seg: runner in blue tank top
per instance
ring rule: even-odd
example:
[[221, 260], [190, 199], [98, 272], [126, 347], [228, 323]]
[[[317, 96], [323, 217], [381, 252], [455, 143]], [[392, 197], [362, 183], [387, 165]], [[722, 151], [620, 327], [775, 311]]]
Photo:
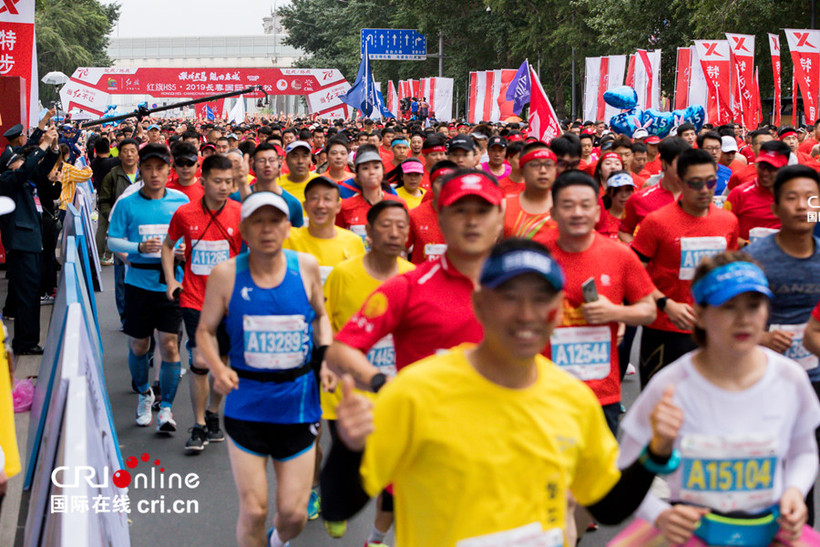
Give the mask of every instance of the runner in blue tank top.
[[[257, 192], [248, 197], [242, 205], [240, 231], [250, 251], [216, 266], [210, 274], [197, 333], [197, 344], [214, 378], [214, 389], [226, 396], [225, 411], [225, 430], [229, 439], [229, 453], [240, 502], [240, 512], [237, 524], [237, 540], [239, 545], [258, 544], [263, 539], [268, 495], [266, 472], [267, 457], [273, 458], [277, 481], [275, 528], [268, 531], [267, 545], [280, 547], [299, 534], [305, 525], [315, 463], [315, 442], [321, 417], [317, 375], [326, 391], [335, 389], [336, 377], [327, 369], [323, 355], [333, 336], [326, 313], [317, 259], [312, 256], [281, 249], [290, 228], [287, 202], [273, 192]], [[230, 368], [221, 362], [217, 344], [216, 330], [224, 317], [230, 341]]]

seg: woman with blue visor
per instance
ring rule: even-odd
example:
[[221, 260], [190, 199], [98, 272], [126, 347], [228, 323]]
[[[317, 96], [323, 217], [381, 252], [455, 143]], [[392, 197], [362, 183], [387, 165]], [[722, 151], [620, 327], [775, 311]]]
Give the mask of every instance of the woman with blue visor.
[[655, 375], [622, 421], [623, 436], [619, 464], [623, 468], [638, 458], [651, 435], [650, 412], [670, 385], [674, 387], [674, 400], [685, 415], [673, 456], [662, 470], [669, 488], [668, 501], [649, 493], [635, 515], [656, 528], [672, 544], [688, 544], [693, 535], [707, 545], [768, 546], [775, 538], [793, 542], [801, 537], [808, 514], [804, 498], [816, 479], [818, 468], [817, 447], [814, 432], [820, 423], [820, 405], [804, 370], [792, 360], [759, 345], [767, 324], [769, 301], [773, 296], [763, 271], [742, 252], [726, 252], [700, 262], [692, 284], [696, 321], [693, 335], [699, 347]]

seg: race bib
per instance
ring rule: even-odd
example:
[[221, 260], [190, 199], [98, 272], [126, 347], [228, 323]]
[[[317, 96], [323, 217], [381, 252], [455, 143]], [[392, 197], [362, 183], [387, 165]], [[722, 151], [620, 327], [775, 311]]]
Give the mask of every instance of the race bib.
[[564, 543], [563, 530], [559, 528], [543, 531], [540, 523], [532, 523], [521, 527], [505, 531], [463, 540], [457, 542], [456, 547], [507, 547], [511, 546], [522, 547], [563, 547]]
[[332, 267], [332, 266], [319, 266], [321, 282], [323, 286], [334, 267]]
[[191, 271], [194, 275], [208, 276], [216, 265], [229, 259], [229, 242], [226, 240], [210, 241], [206, 240], [192, 240]]
[[431, 261], [442, 255], [446, 252], [447, 248], [447, 244], [425, 244], [424, 251], [424, 255], [427, 261]]
[[[150, 239], [158, 238], [162, 242], [166, 237], [169, 224], [147, 224], [145, 225], [139, 225], [138, 230], [141, 243]], [[153, 253], [140, 253], [141, 257], [152, 258], [161, 258], [161, 250]]]
[[749, 234], [749, 240], [751, 244], [758, 240], [766, 237], [772, 234], [778, 233], [780, 231], [777, 229], [768, 228], [762, 227], [758, 227], [750, 229]]
[[714, 196], [713, 197], [713, 202], [716, 207], [722, 209], [725, 202], [727, 198], [727, 196], [720, 195], [720, 196], [716, 195]]
[[726, 250], [727, 245], [725, 237], [717, 236], [708, 236], [706, 237], [684, 237], [680, 239], [681, 247], [681, 255], [679, 275], [679, 280], [693, 280], [695, 269], [703, 258], [714, 256], [714, 255]]
[[366, 251], [370, 250], [367, 240], [367, 236], [366, 231], [364, 225], [351, 225], [349, 228], [350, 231], [361, 237]]
[[552, 360], [559, 366], [580, 380], [584, 381], [593, 380], [600, 380], [608, 377], [611, 370], [610, 354], [611, 348], [611, 332], [609, 326], [586, 326], [582, 327], [565, 327], [555, 329], [550, 339]]
[[686, 435], [681, 442], [681, 501], [708, 507], [723, 512], [753, 510], [773, 503], [775, 475], [778, 469], [777, 440], [773, 434], [749, 434], [732, 436]]
[[370, 363], [375, 366], [383, 373], [390, 378], [395, 377], [397, 373], [394, 343], [392, 334], [388, 334], [378, 341], [370, 350], [367, 354], [367, 358]]
[[43, 212], [43, 208], [39, 197], [36, 193], [33, 195], [33, 199], [37, 212], [42, 214]]
[[819, 358], [807, 350], [803, 344], [803, 338], [807, 323], [802, 324], [782, 325], [771, 325], [769, 330], [780, 330], [792, 334], [791, 344], [784, 356], [800, 364], [807, 371], [817, 368], [820, 364]]
[[283, 370], [297, 368], [303, 365], [308, 355], [309, 347], [308, 326], [303, 315], [278, 316], [246, 315], [243, 318], [244, 356], [247, 365], [255, 368], [271, 370]]

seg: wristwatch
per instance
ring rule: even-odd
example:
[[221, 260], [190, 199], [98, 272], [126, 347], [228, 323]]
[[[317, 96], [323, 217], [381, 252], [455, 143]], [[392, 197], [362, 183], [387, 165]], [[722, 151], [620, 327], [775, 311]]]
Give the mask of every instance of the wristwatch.
[[656, 305], [658, 309], [659, 310], [663, 312], [669, 299], [665, 296], [662, 297], [656, 300]]
[[383, 373], [379, 372], [374, 375], [371, 379], [370, 384], [371, 389], [374, 393], [378, 393], [379, 390], [383, 387], [387, 380], [387, 376]]

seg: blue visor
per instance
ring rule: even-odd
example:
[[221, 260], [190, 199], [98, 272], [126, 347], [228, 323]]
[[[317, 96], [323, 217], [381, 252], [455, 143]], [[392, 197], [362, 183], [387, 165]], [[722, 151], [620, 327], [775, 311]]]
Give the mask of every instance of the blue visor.
[[513, 278], [528, 273], [535, 273], [541, 276], [557, 291], [562, 290], [565, 282], [563, 273], [558, 263], [546, 254], [534, 250], [524, 249], [511, 251], [495, 256], [490, 256], [486, 261], [482, 269], [480, 280], [481, 285], [490, 288], [495, 288]]
[[733, 262], [715, 269], [692, 285], [693, 298], [696, 303], [701, 305], [720, 306], [737, 295], [748, 292], [755, 292], [763, 294], [769, 298], [773, 298], [773, 294], [769, 287], [767, 278], [762, 270], [757, 266], [749, 262]]

